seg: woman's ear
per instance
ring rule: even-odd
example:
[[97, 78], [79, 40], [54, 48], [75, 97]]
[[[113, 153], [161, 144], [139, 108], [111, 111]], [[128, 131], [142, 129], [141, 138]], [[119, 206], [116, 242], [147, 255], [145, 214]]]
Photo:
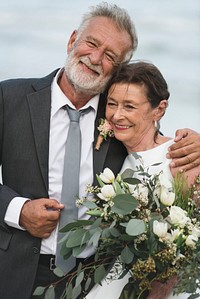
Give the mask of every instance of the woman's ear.
[[77, 36], [77, 30], [74, 30], [71, 35], [67, 45], [67, 54], [69, 54], [70, 53], [72, 49]]
[[167, 100], [163, 100], [161, 101], [160, 101], [159, 105], [155, 108], [155, 112], [154, 117], [155, 115], [155, 120], [158, 121], [162, 118], [165, 113], [166, 109], [168, 105], [168, 101]]

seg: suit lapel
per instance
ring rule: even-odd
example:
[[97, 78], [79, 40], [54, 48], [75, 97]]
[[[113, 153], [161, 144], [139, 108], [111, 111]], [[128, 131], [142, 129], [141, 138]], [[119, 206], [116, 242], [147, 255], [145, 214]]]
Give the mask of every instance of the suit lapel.
[[100, 97], [96, 120], [95, 125], [94, 141], [93, 150], [93, 163], [94, 179], [94, 183], [96, 183], [96, 174], [98, 174], [103, 171], [104, 167], [108, 167], [114, 172], [115, 176], [119, 172], [121, 168], [125, 158], [127, 155], [127, 151], [125, 147], [124, 147], [122, 143], [114, 138], [109, 138], [109, 137], [105, 140], [103, 142], [99, 150], [95, 150], [96, 141], [99, 134], [99, 132], [97, 128], [98, 127], [100, 118], [105, 118], [106, 97], [103, 93]]
[[35, 142], [35, 146], [39, 164], [42, 175], [47, 190], [48, 192], [48, 171], [49, 135], [50, 118], [51, 108], [51, 83], [53, 78], [57, 71], [44, 78], [40, 79], [34, 87], [35, 91], [34, 93], [27, 95], [27, 98], [30, 111], [30, 114]]
[[105, 160], [109, 146], [110, 140], [110, 138], [103, 142], [99, 150], [95, 150], [95, 147], [99, 133], [98, 129], [97, 128], [99, 125], [100, 118], [105, 118], [105, 112], [106, 98], [104, 94], [101, 94], [100, 96], [98, 108], [97, 112], [97, 116], [95, 122], [94, 142], [93, 147], [93, 166], [94, 180], [96, 176], [96, 174], [98, 174], [102, 171]]

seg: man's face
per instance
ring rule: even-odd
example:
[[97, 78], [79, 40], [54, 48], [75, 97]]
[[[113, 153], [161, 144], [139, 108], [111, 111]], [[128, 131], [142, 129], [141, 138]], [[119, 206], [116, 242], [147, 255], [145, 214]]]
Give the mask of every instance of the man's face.
[[102, 92], [107, 82], [110, 78], [117, 65], [124, 59], [125, 55], [131, 48], [131, 39], [127, 32], [119, 30], [116, 26], [110, 19], [103, 17], [95, 17], [86, 26], [84, 30], [77, 36], [76, 32], [73, 33], [68, 44], [68, 56], [65, 67], [65, 71], [68, 79], [74, 86], [77, 91], [83, 92], [89, 94], [97, 94]]

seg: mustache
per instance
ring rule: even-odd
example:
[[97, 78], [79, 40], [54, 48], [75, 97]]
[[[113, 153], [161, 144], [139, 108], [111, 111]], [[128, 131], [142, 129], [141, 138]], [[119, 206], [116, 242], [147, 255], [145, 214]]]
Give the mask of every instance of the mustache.
[[90, 59], [86, 56], [82, 56], [81, 58], [80, 56], [80, 61], [85, 64], [88, 68], [94, 71], [100, 75], [104, 74], [103, 73], [103, 70], [101, 66], [99, 65], [95, 65], [91, 63]]

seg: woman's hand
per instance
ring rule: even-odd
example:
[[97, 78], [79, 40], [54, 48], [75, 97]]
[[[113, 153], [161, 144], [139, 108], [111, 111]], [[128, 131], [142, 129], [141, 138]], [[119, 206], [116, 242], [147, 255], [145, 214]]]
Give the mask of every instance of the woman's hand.
[[152, 284], [152, 288], [149, 294], [146, 299], [166, 299], [172, 291], [174, 286], [175, 286], [177, 282], [177, 278], [178, 277], [174, 276], [164, 283], [158, 282], [159, 281], [154, 281]]
[[185, 128], [187, 129], [181, 129], [176, 131], [175, 143], [169, 147], [169, 151], [166, 157], [172, 159], [172, 161], [169, 165], [173, 168], [177, 168], [182, 171], [190, 170], [191, 169], [200, 165], [200, 134], [190, 129]]

